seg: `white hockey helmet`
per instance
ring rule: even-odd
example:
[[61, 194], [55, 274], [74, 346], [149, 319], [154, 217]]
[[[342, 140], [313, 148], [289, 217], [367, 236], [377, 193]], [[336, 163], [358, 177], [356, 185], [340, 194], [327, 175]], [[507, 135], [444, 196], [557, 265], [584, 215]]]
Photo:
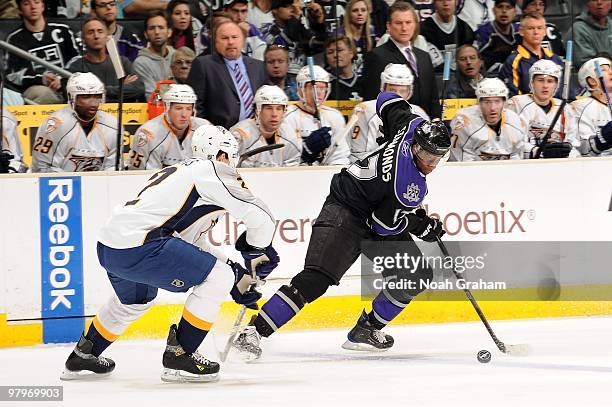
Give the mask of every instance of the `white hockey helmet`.
[[101, 103], [104, 103], [105, 99], [105, 86], [95, 74], [91, 73], [87, 73], [77, 72], [70, 76], [67, 82], [66, 89], [69, 102], [73, 110], [76, 102], [76, 97], [80, 95], [101, 95], [102, 99]]
[[385, 67], [384, 71], [380, 73], [381, 85], [381, 91], [383, 91], [386, 84], [398, 85], [403, 86], [412, 86], [414, 82], [414, 77], [410, 69], [404, 64], [396, 64], [390, 63]]
[[507, 99], [509, 92], [506, 86], [502, 80], [495, 78], [486, 78], [479, 82], [475, 92], [478, 101], [483, 98], [494, 97], [501, 97]]
[[199, 127], [195, 130], [191, 140], [192, 154], [194, 158], [202, 158], [211, 160], [215, 160], [220, 151], [226, 153], [229, 159], [229, 165], [235, 169], [238, 162], [238, 143], [232, 134], [226, 129], [221, 126], [216, 126], [206, 124]]
[[596, 68], [596, 61], [600, 65], [607, 65], [612, 68], [611, 60], [602, 57], [598, 57], [589, 60], [582, 65], [578, 72], [578, 79], [581, 86], [589, 91], [597, 89], [599, 85], [595, 88], [588, 86], [587, 78], [590, 77], [594, 79], [599, 83], [598, 76]]
[[[305, 95], [303, 95], [305, 85], [311, 82], [310, 67], [307, 65], [300, 69], [296, 77], [298, 89], [302, 91], [301, 96], [298, 91], [298, 93], [301, 99], [304, 100]], [[313, 65], [314, 78], [315, 82], [322, 82], [327, 84], [327, 93], [324, 99], [328, 98], [331, 91], [331, 87], [329, 84], [331, 80], [329, 73], [324, 69], [317, 65]]]
[[557, 79], [557, 85], [552, 93], [555, 94], [559, 86], [561, 80], [562, 70], [560, 66], [551, 60], [541, 59], [534, 63], [529, 70], [529, 86], [531, 91], [533, 92], [533, 87], [532, 85], [535, 75], [546, 75], [551, 76]]
[[277, 105], [288, 106], [288, 98], [284, 91], [277, 86], [268, 85], [264, 85], [256, 91], [254, 98], [254, 102], [256, 107], [256, 111], [258, 115], [261, 110], [263, 105]]
[[195, 113], [195, 104], [197, 100], [197, 96], [193, 90], [189, 85], [181, 84], [171, 84], [168, 89], [164, 94], [162, 98], [165, 107], [165, 111], [168, 111], [172, 103], [193, 104], [194, 106], [194, 115]]

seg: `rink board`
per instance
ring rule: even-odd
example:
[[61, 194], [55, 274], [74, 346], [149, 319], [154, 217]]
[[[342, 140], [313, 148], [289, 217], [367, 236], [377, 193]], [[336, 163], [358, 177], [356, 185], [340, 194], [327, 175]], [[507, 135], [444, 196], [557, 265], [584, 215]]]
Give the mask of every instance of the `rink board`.
[[[38, 176], [29, 174], [0, 176], [0, 222], [3, 231], [0, 235], [0, 346], [73, 341], [87, 320], [83, 315], [93, 315], [111, 293], [110, 284], [95, 255], [96, 234], [114, 206], [131, 199], [141, 188], [151, 172], [68, 174]], [[448, 164], [428, 177], [429, 193], [426, 203], [429, 213], [443, 218], [449, 239], [508, 241], [571, 241], [592, 240], [609, 241], [612, 228], [612, 158], [493, 163], [470, 163]], [[248, 186], [269, 205], [278, 222], [275, 246], [283, 259], [264, 288], [264, 297], [268, 296], [302, 268], [312, 224], [327, 194], [331, 177], [339, 167], [254, 170], [240, 171]], [[341, 286], [331, 288], [324, 298], [308, 306], [286, 329], [350, 326], [366, 303], [359, 298], [359, 269], [357, 264], [349, 270]], [[488, 316], [493, 319], [610, 314], [610, 303], [581, 301], [531, 302], [498, 301], [482, 303]], [[155, 337], [165, 335], [168, 324], [177, 321], [185, 295], [160, 292], [155, 307], [129, 330], [125, 337]], [[397, 319], [397, 323], [443, 322], [472, 320], [476, 317], [468, 302], [419, 301], [412, 305]], [[242, 227], [230, 218], [221, 220], [208, 238], [237, 259], [233, 244]], [[50, 262], [49, 250], [59, 250], [57, 242], [66, 236], [61, 230], [68, 230], [77, 241], [63, 244], [71, 247], [69, 262], [59, 254]], [[474, 220], [482, 213], [496, 213], [496, 224], [486, 228]], [[221, 321], [232, 320], [237, 308], [228, 302], [222, 311]], [[520, 227], [509, 228], [510, 214], [521, 214]], [[76, 317], [45, 320], [43, 325], [36, 318]]]

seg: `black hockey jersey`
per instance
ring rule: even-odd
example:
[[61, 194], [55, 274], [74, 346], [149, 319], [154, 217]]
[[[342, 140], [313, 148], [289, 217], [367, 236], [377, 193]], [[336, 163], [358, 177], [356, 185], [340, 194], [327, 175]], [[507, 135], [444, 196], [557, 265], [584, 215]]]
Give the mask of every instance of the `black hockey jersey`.
[[426, 177], [416, 167], [411, 148], [414, 131], [423, 120], [420, 116], [413, 114], [408, 103], [403, 99], [398, 97], [388, 98], [392, 93], [384, 92], [379, 95], [378, 104], [383, 106], [377, 109], [382, 119], [385, 135], [390, 136], [389, 141], [365, 158], [356, 162], [333, 177], [330, 189], [331, 198], [341, 203], [363, 218], [374, 232], [382, 236], [397, 235], [403, 232], [408, 224], [407, 215], [421, 204], [427, 193]]

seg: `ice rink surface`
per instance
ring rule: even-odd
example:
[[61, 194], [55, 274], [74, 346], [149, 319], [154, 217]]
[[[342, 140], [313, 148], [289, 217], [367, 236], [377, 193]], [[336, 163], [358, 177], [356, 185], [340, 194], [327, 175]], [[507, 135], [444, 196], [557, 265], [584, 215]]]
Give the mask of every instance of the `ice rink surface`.
[[[347, 330], [294, 331], [278, 333], [264, 343], [264, 355], [258, 363], [244, 364], [233, 357], [221, 367], [221, 380], [216, 383], [188, 384], [163, 383], [159, 378], [164, 341], [160, 340], [118, 341], [103, 354], [114, 359], [118, 366], [110, 377], [92, 381], [61, 382], [58, 376], [72, 345], [48, 345], [0, 350], [0, 385], [64, 385], [64, 403], [30, 403], [30, 405], [171, 407], [194, 406], [408, 406], [612, 406], [612, 317], [584, 318], [541, 319], [491, 322], [500, 339], [509, 344], [528, 343], [532, 350], [527, 357], [505, 356], [497, 350], [480, 322], [421, 325], [390, 326], [386, 331], [395, 337], [395, 346], [387, 353], [357, 353], [340, 349]], [[221, 344], [223, 338], [219, 334], [201, 347], [208, 358], [215, 359], [215, 342]], [[492, 361], [487, 364], [478, 363], [476, 355], [482, 348], [492, 352]], [[0, 405], [28, 405], [23, 402], [13, 403], [0, 402]]]

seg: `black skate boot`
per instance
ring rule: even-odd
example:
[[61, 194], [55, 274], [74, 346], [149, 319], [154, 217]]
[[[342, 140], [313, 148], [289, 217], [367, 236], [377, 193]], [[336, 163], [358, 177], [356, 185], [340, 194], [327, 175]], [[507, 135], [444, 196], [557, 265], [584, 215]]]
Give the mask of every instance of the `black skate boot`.
[[355, 327], [347, 335], [348, 340], [341, 347], [348, 350], [369, 351], [385, 351], [392, 347], [394, 343], [393, 337], [373, 327], [369, 322], [365, 311], [364, 309]]
[[109, 358], [97, 357], [92, 354], [93, 343], [81, 335], [80, 339], [72, 352], [69, 356], [65, 363], [65, 368], [60, 377], [61, 380], [74, 380], [88, 378], [95, 378], [108, 376], [115, 369], [115, 362]]
[[201, 355], [197, 351], [191, 354], [187, 354], [181, 346], [176, 338], [177, 332], [177, 325], [171, 325], [167, 341], [167, 345], [163, 356], [162, 363], [164, 368], [161, 377], [161, 381], [172, 382], [209, 382], [218, 380], [220, 367], [218, 363], [208, 360]]
[[239, 354], [241, 358], [247, 362], [251, 362], [260, 358], [262, 353], [261, 344], [261, 336], [257, 331], [255, 325], [248, 325], [241, 328], [235, 340], [233, 341], [232, 346]]

